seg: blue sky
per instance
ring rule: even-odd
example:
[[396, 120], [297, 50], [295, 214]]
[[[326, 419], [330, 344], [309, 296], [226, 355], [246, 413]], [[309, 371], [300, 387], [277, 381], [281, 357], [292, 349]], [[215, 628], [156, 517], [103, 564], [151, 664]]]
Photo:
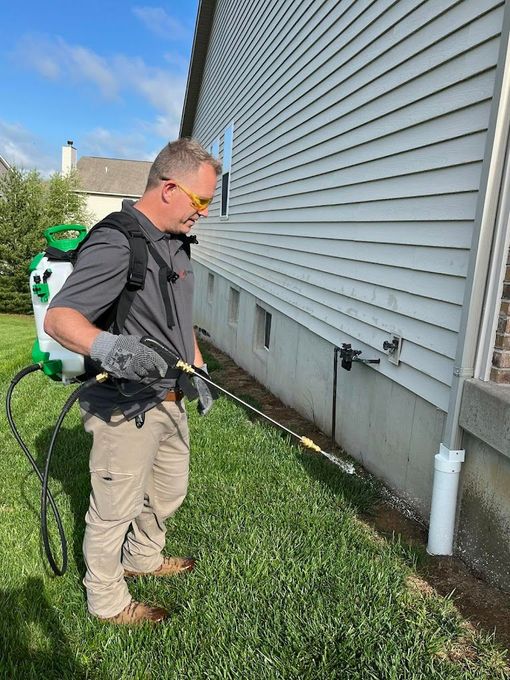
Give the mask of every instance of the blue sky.
[[151, 4], [116, 0], [88, 0], [84, 4], [60, 0], [23, 0], [19, 2], [2, 2], [0, 32], [0, 154], [9, 162], [21, 167], [38, 169], [45, 175], [60, 169], [61, 148], [68, 139], [73, 141], [79, 155], [94, 155], [121, 158], [152, 160], [161, 147], [178, 133], [198, 0], [184, 0]]

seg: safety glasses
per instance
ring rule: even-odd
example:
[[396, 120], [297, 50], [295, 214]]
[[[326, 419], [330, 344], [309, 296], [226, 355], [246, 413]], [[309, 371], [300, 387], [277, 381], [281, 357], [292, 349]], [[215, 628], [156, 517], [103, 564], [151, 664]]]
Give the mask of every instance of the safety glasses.
[[197, 195], [193, 192], [187, 189], [179, 183], [174, 179], [162, 177], [161, 180], [166, 181], [170, 180], [188, 196], [191, 202], [193, 207], [198, 211], [202, 211], [206, 209], [210, 204], [214, 197], [208, 198], [204, 198]]

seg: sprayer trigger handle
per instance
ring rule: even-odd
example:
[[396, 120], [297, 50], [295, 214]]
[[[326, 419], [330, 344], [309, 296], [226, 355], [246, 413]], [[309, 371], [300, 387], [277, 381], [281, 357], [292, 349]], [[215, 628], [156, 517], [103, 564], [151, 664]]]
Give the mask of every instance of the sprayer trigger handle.
[[141, 338], [140, 342], [161, 356], [167, 364], [169, 370], [175, 371], [174, 370], [179, 359], [171, 350], [157, 340], [149, 336], [145, 336]]

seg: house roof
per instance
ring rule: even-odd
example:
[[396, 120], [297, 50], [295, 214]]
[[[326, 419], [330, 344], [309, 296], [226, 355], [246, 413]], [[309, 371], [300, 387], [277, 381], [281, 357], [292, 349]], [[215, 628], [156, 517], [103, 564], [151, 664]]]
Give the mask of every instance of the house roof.
[[145, 189], [150, 168], [153, 163], [146, 161], [142, 161], [115, 159], [101, 157], [83, 156], [77, 161], [77, 169], [81, 185], [81, 190], [87, 193], [96, 193], [138, 197], [142, 195]]
[[209, 43], [216, 5], [216, 0], [200, 0], [197, 16], [190, 67], [189, 70], [185, 98], [181, 120], [180, 137], [187, 137], [192, 135], [193, 127], [203, 74]]

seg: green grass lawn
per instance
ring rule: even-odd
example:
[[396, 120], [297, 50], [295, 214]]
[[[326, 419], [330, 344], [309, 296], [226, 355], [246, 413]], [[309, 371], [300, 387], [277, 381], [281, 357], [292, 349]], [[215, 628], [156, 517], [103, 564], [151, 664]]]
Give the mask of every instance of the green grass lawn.
[[[348, 476], [327, 461], [300, 450], [273, 429], [250, 421], [242, 409], [222, 398], [207, 418], [200, 421], [191, 405], [192, 467], [189, 494], [177, 516], [169, 524], [167, 552], [200, 558], [194, 574], [167, 580], [143, 579], [129, 585], [135, 598], [168, 607], [173, 614], [166, 624], [130, 629], [113, 627], [89, 618], [86, 612], [81, 547], [89, 489], [87, 456], [90, 442], [81, 427], [77, 407], [67, 416], [54, 457], [51, 485], [64, 520], [70, 550], [70, 569], [62, 579], [51, 576], [41, 552], [39, 528], [39, 483], [9, 431], [3, 412], [1, 421], [0, 496], [0, 674], [2, 678], [215, 679], [349, 679], [370, 680], [485, 679], [509, 678], [504, 654], [489, 637], [476, 634], [462, 620], [451, 602], [420, 589], [413, 567], [414, 553], [398, 543], [383, 541], [358, 519], [358, 513], [369, 509], [376, 495], [370, 483]], [[13, 407], [20, 430], [41, 465], [55, 419], [70, 390], [37, 373], [27, 376], [15, 391]], [[0, 316], [0, 372], [3, 400], [10, 378], [29, 361], [34, 322], [26, 317]]]

